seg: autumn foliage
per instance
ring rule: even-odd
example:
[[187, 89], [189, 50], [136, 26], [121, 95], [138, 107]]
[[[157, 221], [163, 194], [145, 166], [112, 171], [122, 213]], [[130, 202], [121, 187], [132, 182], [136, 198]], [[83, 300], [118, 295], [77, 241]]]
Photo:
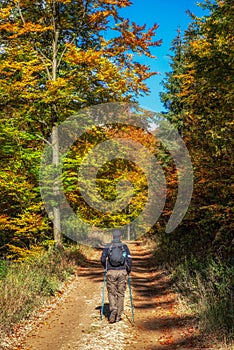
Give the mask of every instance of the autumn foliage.
[[[18, 248], [27, 249], [42, 243], [50, 237], [51, 225], [46, 216], [40, 198], [38, 183], [38, 172], [43, 143], [57, 126], [60, 123], [83, 107], [110, 101], [133, 101], [139, 94], [147, 93], [148, 89], [145, 81], [156, 72], [150, 72], [150, 67], [137, 62], [137, 54], [153, 57], [150, 48], [160, 44], [160, 40], [155, 40], [157, 24], [151, 28], [133, 23], [128, 19], [123, 18], [120, 13], [122, 8], [131, 5], [129, 0], [72, 1], [64, 0], [59, 1], [55, 0], [42, 2], [23, 0], [10, 2], [1, 1], [0, 30], [2, 39], [0, 55], [1, 103], [1, 125], [0, 129], [2, 162], [0, 182], [1, 210], [1, 230], [0, 245], [5, 252], [9, 248], [20, 253]], [[57, 232], [53, 238], [61, 241], [61, 232]], [[73, 203], [76, 199], [76, 194], [69, 192]]]
[[162, 95], [162, 99], [168, 111], [165, 116], [179, 129], [188, 147], [193, 163], [195, 184], [193, 198], [187, 216], [173, 237], [174, 245], [183, 252], [183, 256], [192, 254], [205, 255], [212, 253], [220, 258], [229, 260], [233, 254], [233, 201], [232, 197], [233, 187], [233, 175], [232, 171], [233, 157], [233, 81], [232, 75], [233, 65], [233, 10], [232, 1], [218, 1], [213, 4], [207, 1], [204, 5], [207, 14], [200, 18], [190, 14], [192, 22], [182, 38], [180, 31], [172, 46], [171, 66], [172, 70], [167, 76], [164, 82], [164, 91]]
[[[0, 160], [0, 262], [9, 259], [21, 261], [37, 255], [45, 248], [56, 242], [62, 243], [62, 233], [47, 216], [40, 194], [39, 181], [39, 167], [44, 146], [51, 134], [55, 135], [50, 144], [54, 159], [53, 168], [57, 167], [58, 138], [56, 133], [60, 124], [83, 108], [109, 102], [135, 102], [139, 95], [148, 94], [147, 79], [157, 73], [151, 71], [149, 66], [141, 63], [140, 56], [155, 59], [151, 50], [162, 43], [156, 36], [158, 25], [138, 24], [122, 16], [122, 9], [131, 5], [130, 0], [24, 0], [16, 1], [2, 0], [0, 4]], [[91, 209], [82, 198], [77, 182], [77, 173], [84, 157], [91, 148], [102, 141], [121, 137], [139, 142], [157, 157], [166, 175], [167, 191], [166, 204], [160, 219], [150, 233], [153, 237], [157, 236], [162, 260], [177, 265], [177, 278], [186, 282], [179, 285], [191, 291], [190, 295], [198, 304], [204, 300], [203, 315], [207, 324], [224, 330], [224, 334], [233, 334], [233, 259], [234, 247], [233, 206], [233, 117], [234, 21], [232, 0], [205, 0], [199, 5], [204, 8], [204, 16], [198, 17], [190, 13], [190, 23], [184, 34], [179, 30], [172, 43], [171, 68], [163, 82], [162, 100], [166, 111], [158, 114], [159, 119], [168, 119], [179, 132], [186, 144], [192, 160], [194, 175], [194, 191], [190, 206], [184, 219], [177, 229], [169, 235], [165, 233], [165, 227], [173, 210], [177, 195], [178, 179], [177, 169], [168, 151], [161, 146], [152, 135], [138, 128], [122, 125], [113, 125], [109, 128], [100, 126], [85, 133], [72, 145], [64, 161], [63, 182], [65, 195], [75, 212], [80, 211], [84, 219], [99, 227], [111, 227], [128, 223], [140, 214], [147, 200], [147, 181], [144, 173], [137, 165], [120, 158], [105, 164], [97, 176], [97, 188], [106, 200], [111, 201], [116, 197], [118, 180], [130, 180], [134, 186], [134, 196], [127, 208], [112, 215]], [[59, 207], [53, 206], [53, 214], [59, 222]], [[147, 156], [143, 153], [138, 155], [143, 159]], [[147, 125], [147, 116], [142, 122]], [[54, 186], [53, 195], [57, 194]]]
[[234, 40], [233, 31], [233, 2], [228, 0], [212, 1], [207, 0], [202, 5], [206, 11], [203, 17], [199, 18], [190, 13], [191, 23], [182, 38], [180, 30], [172, 45], [171, 69], [163, 83], [164, 89], [161, 96], [167, 111], [164, 116], [172, 122], [179, 130], [185, 141], [190, 153], [193, 164], [194, 174], [194, 190], [192, 200], [188, 211], [182, 223], [170, 236], [165, 234], [163, 229], [164, 221], [168, 220], [176, 193], [175, 173], [171, 167], [169, 186], [170, 200], [167, 204], [161, 222], [161, 228], [158, 235], [160, 244], [160, 251], [161, 259], [170, 263], [174, 271], [174, 281], [180, 291], [193, 307], [204, 329], [209, 332], [215, 337], [232, 340], [234, 332], [233, 325], [234, 308], [233, 299], [233, 283], [234, 279], [233, 260], [234, 247], [233, 204], [233, 121], [233, 44]]

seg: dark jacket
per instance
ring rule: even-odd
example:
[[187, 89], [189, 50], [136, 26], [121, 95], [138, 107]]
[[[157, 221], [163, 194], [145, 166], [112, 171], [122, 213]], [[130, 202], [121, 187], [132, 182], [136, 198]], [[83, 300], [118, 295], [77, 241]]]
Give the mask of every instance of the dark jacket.
[[110, 247], [112, 243], [122, 243], [119, 239], [113, 239], [111, 243], [108, 243], [104, 248], [101, 257], [101, 263], [105, 269], [110, 270], [122, 270], [126, 269], [129, 274], [131, 272], [132, 262], [132, 258], [128, 246], [124, 243], [123, 242], [123, 247], [126, 253], [126, 263], [127, 264], [116, 267], [112, 266], [111, 265], [108, 260], [109, 247]]

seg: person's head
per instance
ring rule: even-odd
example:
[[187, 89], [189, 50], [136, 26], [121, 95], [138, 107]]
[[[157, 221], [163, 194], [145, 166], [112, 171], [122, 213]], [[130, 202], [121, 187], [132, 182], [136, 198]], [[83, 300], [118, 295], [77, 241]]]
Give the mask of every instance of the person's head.
[[118, 241], [122, 240], [121, 239], [122, 234], [121, 230], [117, 229], [116, 228], [113, 232], [113, 240]]

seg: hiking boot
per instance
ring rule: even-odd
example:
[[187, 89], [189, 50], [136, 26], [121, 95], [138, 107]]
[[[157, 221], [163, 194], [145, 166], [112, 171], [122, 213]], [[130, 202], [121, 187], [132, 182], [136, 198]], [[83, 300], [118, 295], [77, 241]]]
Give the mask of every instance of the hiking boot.
[[115, 322], [118, 322], [122, 320], [122, 319], [121, 315], [118, 315], [118, 312], [115, 319]]
[[115, 310], [113, 310], [110, 315], [109, 317], [109, 321], [110, 323], [114, 323], [116, 318], [117, 311]]

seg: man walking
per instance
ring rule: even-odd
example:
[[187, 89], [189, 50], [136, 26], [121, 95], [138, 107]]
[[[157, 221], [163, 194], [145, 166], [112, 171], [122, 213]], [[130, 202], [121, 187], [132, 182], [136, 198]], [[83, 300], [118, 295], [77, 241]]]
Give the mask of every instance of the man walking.
[[102, 264], [106, 270], [106, 276], [108, 296], [110, 313], [109, 320], [110, 323], [118, 322], [121, 320], [121, 316], [124, 310], [124, 299], [126, 287], [126, 277], [131, 271], [132, 264], [132, 260], [128, 246], [121, 241], [122, 232], [118, 229], [115, 229], [113, 233], [113, 240], [106, 245], [102, 253], [101, 260]]

